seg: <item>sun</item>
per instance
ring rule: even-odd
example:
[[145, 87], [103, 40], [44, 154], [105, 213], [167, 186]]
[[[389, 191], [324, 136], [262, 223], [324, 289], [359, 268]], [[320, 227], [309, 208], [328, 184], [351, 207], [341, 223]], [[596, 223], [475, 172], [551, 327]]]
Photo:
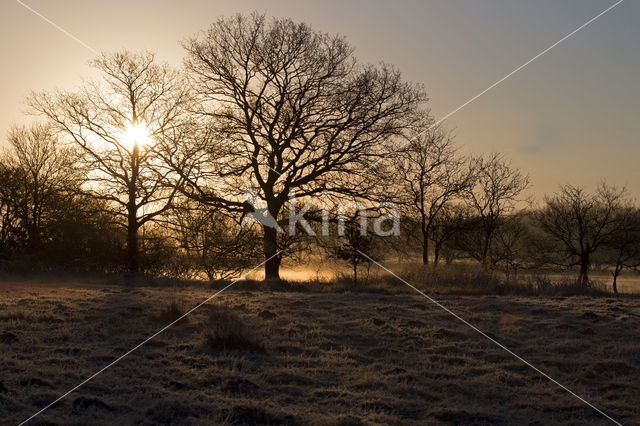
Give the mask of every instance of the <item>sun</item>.
[[128, 126], [125, 130], [123, 136], [123, 141], [126, 146], [131, 149], [136, 146], [141, 147], [150, 145], [152, 143], [152, 139], [151, 134], [147, 126], [143, 123], [136, 123]]

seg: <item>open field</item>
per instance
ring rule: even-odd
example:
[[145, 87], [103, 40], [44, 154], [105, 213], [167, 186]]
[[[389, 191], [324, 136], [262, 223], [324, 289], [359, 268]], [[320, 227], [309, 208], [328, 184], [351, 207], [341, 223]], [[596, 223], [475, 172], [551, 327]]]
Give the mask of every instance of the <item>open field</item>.
[[[605, 418], [421, 296], [406, 295], [292, 293], [230, 289], [33, 420], [31, 424], [324, 424], [344, 425], [377, 424], [607, 424]], [[101, 285], [46, 285], [0, 284], [0, 349], [3, 355], [0, 367], [0, 416], [4, 425], [19, 423], [171, 321], [170, 302], [184, 310], [206, 298], [213, 291], [194, 287], [179, 289]], [[623, 424], [640, 424], [640, 408], [638, 404], [640, 363], [640, 299], [633, 297], [610, 298], [562, 297], [438, 297], [441, 302]], [[246, 340], [223, 349], [211, 334], [212, 330], [239, 334]], [[240, 320], [242, 331], [219, 329], [227, 319]]]

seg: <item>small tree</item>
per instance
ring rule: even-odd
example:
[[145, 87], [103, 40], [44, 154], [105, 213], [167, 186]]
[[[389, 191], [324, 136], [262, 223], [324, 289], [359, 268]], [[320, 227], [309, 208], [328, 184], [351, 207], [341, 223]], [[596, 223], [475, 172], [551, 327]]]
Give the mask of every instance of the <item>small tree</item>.
[[24, 234], [21, 238], [25, 248], [32, 253], [42, 248], [47, 223], [53, 220], [58, 200], [64, 193], [72, 189], [77, 181], [78, 176], [75, 172], [74, 155], [70, 150], [61, 147], [52, 126], [44, 124], [35, 124], [29, 127], [13, 127], [8, 134], [9, 148], [0, 160], [0, 167], [3, 171], [2, 190], [0, 190], [4, 213], [3, 217], [5, 221], [3, 228], [6, 232]]
[[636, 268], [640, 266], [640, 211], [635, 207], [628, 205], [620, 208], [616, 214], [617, 216], [616, 231], [606, 246], [604, 258], [608, 262], [613, 266], [612, 275], [612, 286], [614, 293], [618, 294], [617, 279], [625, 268]]
[[544, 207], [535, 214], [537, 222], [546, 234], [557, 242], [560, 250], [558, 263], [566, 267], [579, 266], [579, 282], [586, 286], [589, 281], [589, 270], [595, 253], [603, 247], [614, 243], [620, 234], [621, 220], [620, 211], [624, 207], [627, 191], [602, 183], [594, 194], [590, 194], [582, 188], [569, 185], [561, 187], [560, 192], [550, 197], [546, 197]]
[[513, 278], [517, 279], [519, 270], [526, 267], [531, 264], [535, 256], [532, 255], [532, 243], [530, 219], [526, 212], [516, 212], [498, 229], [490, 255], [491, 259], [491, 264], [496, 266], [502, 270], [505, 274], [507, 279]]
[[500, 154], [494, 154], [486, 158], [478, 158], [474, 160], [475, 179], [473, 184], [466, 192], [466, 198], [473, 212], [474, 230], [477, 234], [473, 244], [467, 245], [466, 249], [470, 256], [478, 260], [485, 269], [490, 266], [490, 256], [495, 237], [500, 227], [506, 223], [515, 209], [523, 191], [529, 187], [529, 177], [513, 167]]
[[362, 226], [356, 216], [352, 216], [344, 225], [344, 235], [338, 238], [338, 244], [330, 249], [331, 256], [335, 258], [346, 262], [351, 266], [353, 273], [353, 285], [358, 286], [358, 269], [361, 264], [370, 264], [370, 259], [366, 256], [372, 256], [373, 237], [363, 232]]
[[64, 192], [70, 189], [74, 183], [74, 157], [70, 150], [61, 148], [53, 129], [50, 125], [35, 124], [30, 127], [14, 127], [9, 134], [9, 141], [11, 149], [8, 154], [7, 161], [22, 172], [24, 189], [24, 193], [27, 198], [21, 221], [26, 233], [27, 246], [32, 251], [39, 249], [42, 244], [45, 223], [49, 217], [53, 200]]
[[420, 240], [422, 247], [422, 264], [429, 264], [429, 241], [438, 238], [435, 234], [436, 221], [445, 207], [454, 199], [470, 188], [473, 183], [474, 172], [469, 166], [466, 160], [458, 156], [451, 137], [449, 133], [440, 127], [433, 128], [430, 117], [424, 117], [420, 125], [415, 127], [414, 132], [409, 134], [409, 145], [395, 156], [395, 169], [398, 177], [400, 189], [399, 201], [403, 204], [409, 215], [418, 217]]

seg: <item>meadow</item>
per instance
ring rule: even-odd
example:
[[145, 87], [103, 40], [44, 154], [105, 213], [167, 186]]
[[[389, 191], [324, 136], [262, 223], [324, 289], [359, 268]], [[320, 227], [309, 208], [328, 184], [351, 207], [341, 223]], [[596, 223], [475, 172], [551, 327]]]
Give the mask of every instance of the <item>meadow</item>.
[[[188, 425], [212, 424], [357, 425], [396, 424], [606, 424], [604, 417], [420, 295], [344, 291], [323, 293], [298, 286], [296, 291], [272, 291], [266, 283], [239, 282], [35, 418], [29, 424], [53, 425], [62, 424], [165, 424]], [[155, 283], [127, 286], [100, 281], [62, 280], [4, 281], [0, 298], [0, 348], [3, 353], [0, 380], [0, 416], [5, 424], [18, 424], [216, 291], [203, 285], [166, 286]], [[634, 296], [440, 296], [438, 301], [624, 425], [640, 423], [639, 385], [640, 353], [633, 347], [640, 337], [640, 299]]]

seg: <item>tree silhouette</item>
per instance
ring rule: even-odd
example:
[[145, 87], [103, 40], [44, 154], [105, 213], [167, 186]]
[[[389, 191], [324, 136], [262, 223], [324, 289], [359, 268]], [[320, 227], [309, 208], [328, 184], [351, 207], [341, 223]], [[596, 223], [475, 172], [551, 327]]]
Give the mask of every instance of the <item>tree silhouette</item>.
[[135, 54], [125, 51], [101, 56], [91, 64], [100, 71], [102, 81], [86, 83], [78, 92], [35, 93], [30, 99], [31, 106], [38, 112], [49, 118], [60, 134], [79, 149], [81, 165], [87, 170], [84, 192], [94, 198], [105, 201], [107, 210], [117, 217], [127, 232], [127, 266], [130, 272], [137, 272], [139, 268], [138, 230], [146, 223], [153, 220], [170, 207], [178, 185], [168, 186], [170, 169], [164, 166], [156, 152], [156, 146], [169, 140], [173, 143], [182, 135], [181, 126], [188, 122], [185, 109], [190, 99], [188, 89], [181, 75], [167, 66], [157, 64], [152, 53]]
[[607, 244], [606, 251], [605, 260], [613, 266], [612, 277], [612, 286], [614, 293], [618, 293], [617, 281], [619, 276], [625, 268], [636, 268], [640, 266], [640, 210], [633, 206], [629, 205], [620, 207], [616, 214], [617, 218], [615, 235], [610, 240]]
[[585, 285], [589, 283], [589, 271], [594, 253], [619, 237], [620, 227], [620, 213], [625, 197], [625, 190], [610, 186], [603, 183], [594, 194], [589, 194], [582, 188], [569, 185], [561, 187], [560, 192], [551, 197], [546, 198], [544, 208], [535, 214], [539, 225], [548, 235], [560, 244], [561, 252], [561, 264], [566, 267], [579, 266], [579, 282]]
[[451, 136], [441, 127], [431, 128], [431, 120], [426, 116], [416, 128], [413, 133], [409, 133], [409, 145], [395, 156], [395, 170], [399, 179], [400, 193], [399, 199], [405, 206], [410, 215], [418, 217], [419, 224], [420, 240], [422, 247], [422, 261], [425, 265], [429, 263], [429, 241], [434, 239], [435, 223], [445, 207], [454, 199], [459, 196], [473, 184], [474, 173], [463, 158], [458, 157]]
[[[402, 81], [399, 72], [387, 65], [362, 66], [353, 58], [353, 50], [342, 37], [329, 35], [315, 31], [306, 24], [284, 19], [267, 19], [263, 14], [220, 19], [207, 30], [184, 43], [187, 53], [187, 68], [203, 106], [202, 113], [212, 119], [209, 123], [221, 137], [204, 148], [210, 152], [216, 150], [223, 160], [223, 166], [217, 165], [219, 175], [242, 182], [263, 199], [270, 215], [278, 220], [293, 190], [298, 198], [312, 197], [322, 192], [363, 196], [374, 184], [369, 174], [370, 166], [390, 149], [385, 144], [402, 133], [413, 119], [417, 106], [426, 99], [420, 88]], [[266, 279], [278, 279], [281, 256], [278, 252], [278, 234], [275, 228], [263, 226], [263, 241]], [[216, 190], [202, 187], [195, 194]]]
[[51, 216], [56, 214], [54, 205], [61, 194], [70, 189], [76, 183], [79, 176], [73, 162], [74, 158], [70, 150], [60, 147], [53, 127], [46, 124], [35, 124], [28, 127], [13, 127], [8, 134], [9, 148], [0, 160], [0, 166], [3, 171], [2, 192], [5, 206], [5, 232], [9, 232], [12, 225], [14, 233], [22, 234], [25, 248], [30, 252], [35, 252], [42, 247], [45, 236], [45, 224], [52, 220]]
[[467, 189], [465, 196], [473, 212], [471, 227], [474, 228], [470, 234], [473, 239], [466, 244], [466, 251], [482, 265], [485, 269], [489, 267], [491, 250], [494, 239], [500, 227], [507, 221], [515, 216], [511, 215], [522, 193], [529, 185], [529, 178], [513, 167], [499, 154], [493, 154], [486, 158], [480, 157], [474, 160], [475, 177], [474, 184]]

